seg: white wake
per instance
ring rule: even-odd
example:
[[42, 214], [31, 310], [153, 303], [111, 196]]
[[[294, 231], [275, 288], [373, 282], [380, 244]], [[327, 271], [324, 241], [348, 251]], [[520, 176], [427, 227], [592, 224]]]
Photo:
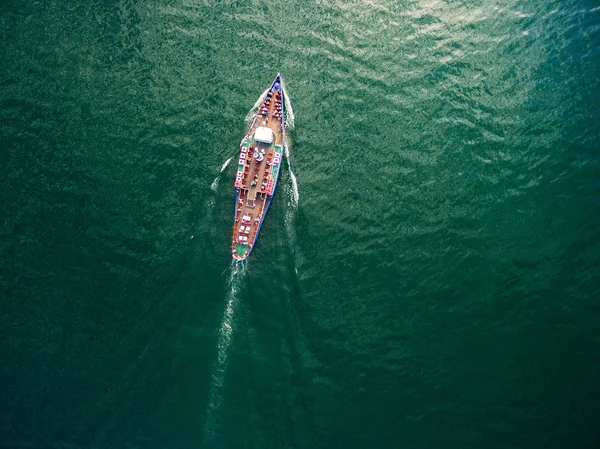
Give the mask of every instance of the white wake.
[[291, 161], [291, 149], [290, 151], [291, 145], [288, 136], [286, 136], [284, 144], [285, 144], [285, 155], [290, 176], [292, 183], [292, 205], [297, 207], [299, 200], [299, 191], [296, 177], [292, 169], [290, 159]]
[[220, 173], [222, 173], [229, 164], [233, 158], [233, 156], [231, 157], [226, 161], [225, 162], [222, 166], [220, 170]]
[[293, 130], [295, 125], [295, 118], [292, 106], [290, 97], [285, 88], [285, 84], [282, 80], [282, 87], [284, 94], [284, 106], [285, 104], [284, 112], [285, 122], [284, 120], [285, 130]]
[[[299, 199], [299, 191], [296, 177], [292, 169], [290, 160], [291, 158], [291, 142], [288, 135], [286, 135], [284, 143], [286, 160], [292, 183], [292, 190], [293, 198], [292, 205], [297, 206]], [[282, 87], [284, 95], [284, 101], [285, 105], [284, 114], [285, 120], [284, 124], [286, 132], [294, 129], [295, 123], [295, 118], [290, 97], [285, 87], [285, 83], [282, 81]]]
[[217, 176], [211, 184], [211, 190], [214, 192], [218, 191], [217, 190], [220, 178], [220, 176]]
[[218, 187], [221, 175], [226, 168], [230, 163], [233, 158], [234, 157], [231, 157], [225, 161], [220, 170], [219, 174], [214, 180], [211, 184], [211, 189], [215, 192], [216, 192]]
[[223, 387], [225, 376], [230, 345], [231, 345], [235, 314], [239, 303], [239, 292], [242, 280], [246, 270], [245, 266], [241, 266], [238, 270], [232, 262], [231, 272], [227, 286], [229, 291], [227, 299], [226, 305], [218, 334], [217, 355], [213, 365], [208, 403], [205, 416], [203, 435], [204, 447], [208, 447], [209, 442], [215, 434], [217, 428], [218, 420], [223, 398]]

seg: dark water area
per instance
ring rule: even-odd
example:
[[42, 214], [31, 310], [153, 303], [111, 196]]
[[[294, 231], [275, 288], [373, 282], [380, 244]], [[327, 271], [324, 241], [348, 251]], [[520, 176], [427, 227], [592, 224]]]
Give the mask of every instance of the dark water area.
[[[600, 448], [600, 8], [597, 1], [294, 1], [12, 1], [0, 5], [0, 306], [0, 448], [515, 448]], [[246, 129], [245, 116], [278, 71], [283, 74], [296, 120], [277, 191], [255, 249], [243, 270], [233, 270], [230, 259], [235, 167], [222, 165], [235, 154]]]

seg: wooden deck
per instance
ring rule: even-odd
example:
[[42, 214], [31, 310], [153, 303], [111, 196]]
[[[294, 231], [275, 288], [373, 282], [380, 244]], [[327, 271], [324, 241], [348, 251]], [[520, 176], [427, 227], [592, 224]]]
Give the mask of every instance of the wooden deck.
[[[243, 162], [243, 173], [236, 206], [232, 245], [232, 254], [235, 260], [244, 260], [254, 245], [261, 225], [264, 218], [265, 211], [269, 198], [269, 186], [276, 181], [277, 171], [283, 155], [282, 129], [281, 118], [276, 117], [277, 113], [281, 114], [282, 107], [276, 105], [277, 101], [283, 102], [283, 94], [277, 100], [275, 91], [271, 98], [266, 98], [260, 107], [247, 135], [248, 140], [242, 146], [239, 160]], [[274, 132], [274, 140], [272, 144], [258, 142], [253, 139], [254, 133], [259, 126], [266, 126]], [[260, 113], [265, 110], [267, 111], [266, 117]], [[259, 162], [260, 155], [264, 158]], [[238, 174], [241, 168], [238, 164]]]

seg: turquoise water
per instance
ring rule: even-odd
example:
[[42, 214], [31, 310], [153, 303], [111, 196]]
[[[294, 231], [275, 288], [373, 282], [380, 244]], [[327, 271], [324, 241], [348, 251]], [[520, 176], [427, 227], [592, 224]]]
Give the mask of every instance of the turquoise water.
[[[0, 374], [0, 447], [83, 448], [599, 448], [600, 384], [600, 164], [599, 7], [596, 1], [286, 1], [12, 1], [0, 6], [1, 203], [0, 272], [2, 359]], [[278, 71], [282, 73], [295, 115], [288, 158], [258, 242], [245, 269], [234, 271], [230, 259], [234, 168], [224, 163], [235, 154], [246, 129], [245, 116]]]

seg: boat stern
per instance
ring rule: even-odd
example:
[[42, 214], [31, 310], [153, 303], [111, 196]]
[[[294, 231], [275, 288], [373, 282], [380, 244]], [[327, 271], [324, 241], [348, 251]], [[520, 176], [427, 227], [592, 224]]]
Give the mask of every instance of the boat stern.
[[235, 246], [232, 251], [232, 256], [234, 260], [239, 261], [243, 261], [247, 258], [251, 251], [251, 247], [248, 245], [237, 243], [235, 243]]

